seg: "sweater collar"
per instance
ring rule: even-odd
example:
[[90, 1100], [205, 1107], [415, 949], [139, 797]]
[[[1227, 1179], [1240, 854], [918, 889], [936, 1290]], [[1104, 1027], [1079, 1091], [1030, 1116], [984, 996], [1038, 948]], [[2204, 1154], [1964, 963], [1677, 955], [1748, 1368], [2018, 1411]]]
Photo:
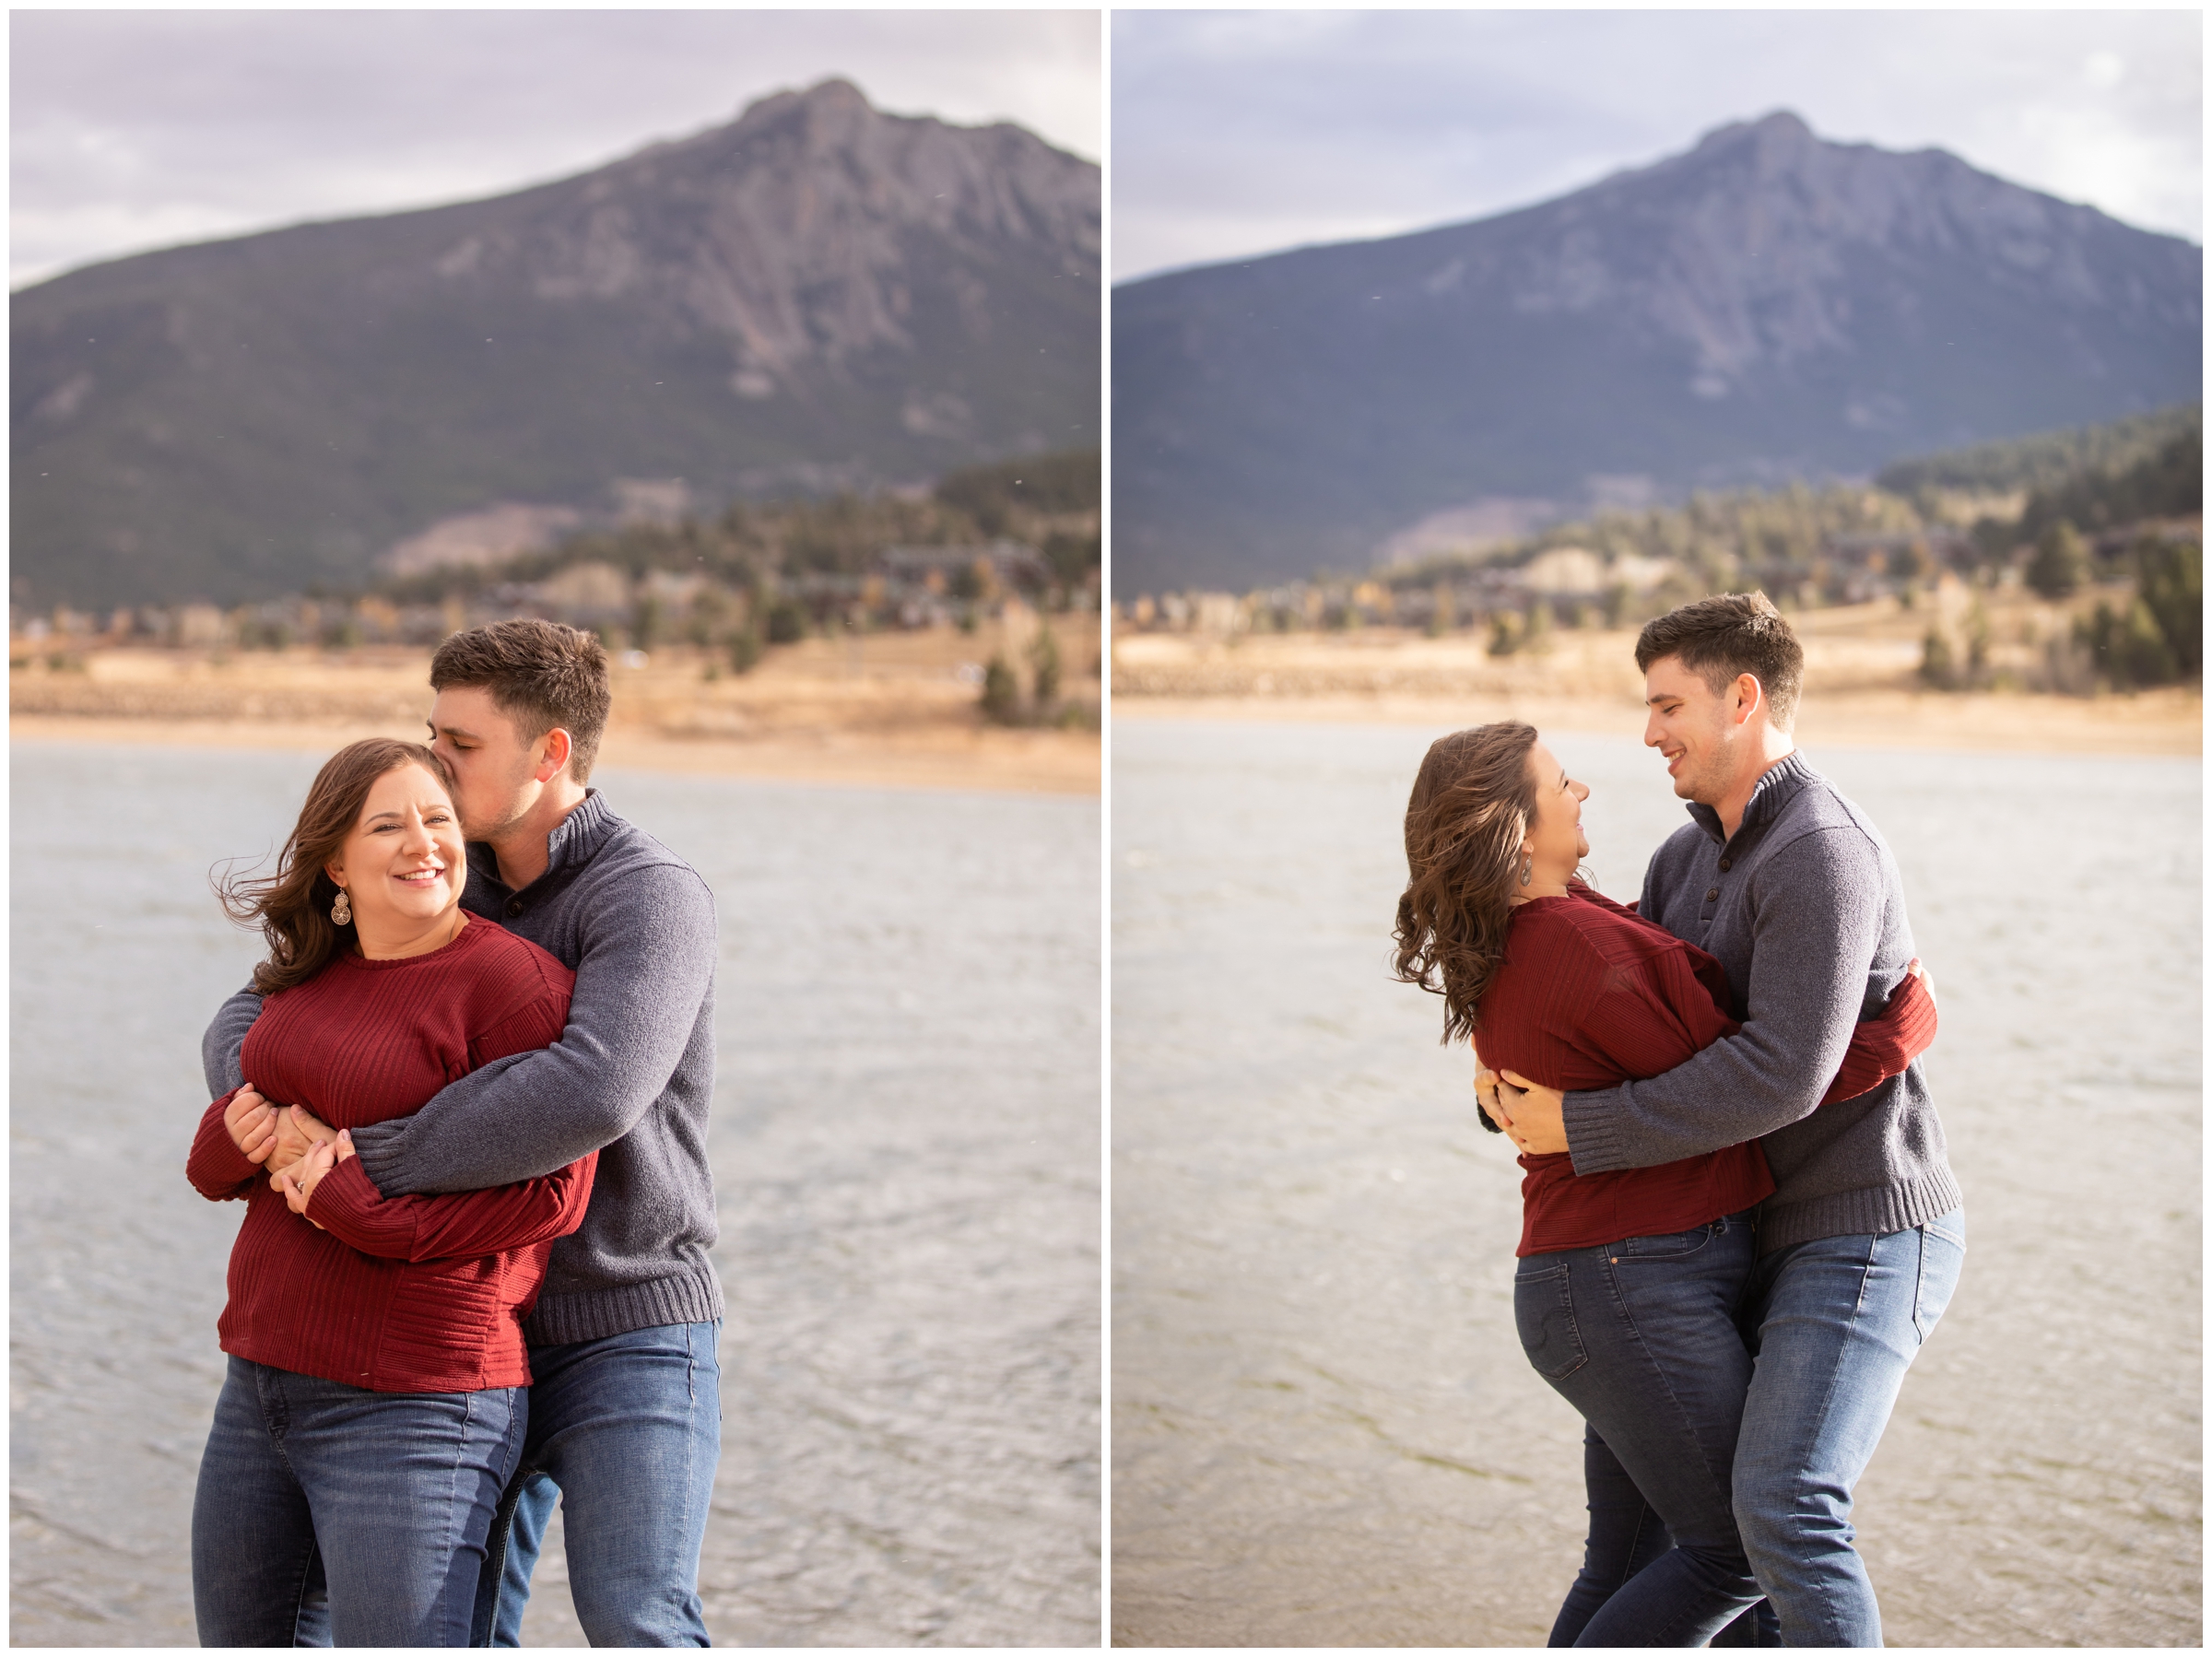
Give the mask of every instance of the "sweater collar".
[[[1801, 750], [1794, 750], [1761, 774], [1749, 797], [1738, 825], [1737, 835], [1771, 822], [1797, 793], [1818, 776], [1805, 760]], [[1714, 842], [1724, 845], [1728, 841], [1717, 808], [1704, 803], [1691, 803], [1686, 807], [1690, 817]]]
[[[538, 879], [543, 881], [586, 864], [605, 841], [618, 821], [597, 789], [588, 787], [585, 797], [547, 835], [548, 864]], [[469, 842], [465, 852], [472, 871], [503, 892], [509, 889], [500, 878], [496, 852], [488, 842]]]

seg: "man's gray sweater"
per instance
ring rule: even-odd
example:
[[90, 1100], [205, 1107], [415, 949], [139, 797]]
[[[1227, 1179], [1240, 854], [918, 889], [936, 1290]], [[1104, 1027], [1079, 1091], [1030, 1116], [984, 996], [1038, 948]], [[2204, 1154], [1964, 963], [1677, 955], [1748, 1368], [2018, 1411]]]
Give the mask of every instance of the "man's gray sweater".
[[1879, 1016], [1914, 954], [1900, 874], [1890, 851], [1866, 817], [1794, 753], [1767, 770], [1755, 788], [1734, 837], [1724, 839], [1719, 814], [1701, 803], [1652, 857], [1638, 910], [1722, 961], [1741, 1029], [1658, 1077], [1566, 1096], [1563, 1117], [1577, 1175], [1657, 1165], [1760, 1137], [1778, 1187], [1759, 1211], [1760, 1252], [1824, 1237], [1905, 1230], [1962, 1205], [1920, 1063], [1864, 1096], [1816, 1109], [1840, 1066], [1855, 1021]]
[[[713, 989], [716, 941], [713, 899], [698, 873], [652, 837], [614, 815], [594, 790], [549, 835], [547, 870], [520, 893], [501, 885], [490, 846], [472, 843], [463, 906], [544, 947], [578, 974], [568, 1025], [555, 1046], [495, 1061], [448, 1085], [414, 1115], [353, 1131], [363, 1169], [386, 1197], [487, 1189], [547, 1174], [595, 1149], [601, 1154], [582, 1228], [554, 1243], [547, 1282], [524, 1334], [533, 1346], [598, 1339], [643, 1327], [719, 1319], [724, 1303], [708, 1252], [719, 1236], [706, 1145], [714, 1075]], [[226, 1002], [202, 1043], [211, 1098], [241, 1082], [238, 1053], [261, 1002], [248, 990]]]

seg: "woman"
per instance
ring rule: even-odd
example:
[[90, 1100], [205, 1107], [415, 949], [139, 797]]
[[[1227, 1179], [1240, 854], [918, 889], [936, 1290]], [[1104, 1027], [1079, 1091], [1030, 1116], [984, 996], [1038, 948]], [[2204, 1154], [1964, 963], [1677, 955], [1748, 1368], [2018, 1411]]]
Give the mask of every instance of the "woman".
[[[1529, 1361], [1583, 1416], [1591, 1524], [1583, 1566], [1552, 1628], [1550, 1645], [1703, 1645], [1759, 1598], [1730, 1512], [1730, 1469], [1752, 1361], [1734, 1321], [1755, 1255], [1752, 1209], [1775, 1188], [1759, 1146], [1753, 1142], [1663, 1166], [1577, 1178], [1567, 1155], [1523, 1156], [1524, 1215], [1515, 1287], [1516, 1322]], [[1414, 785], [1405, 824], [1410, 882], [1398, 905], [1396, 975], [1446, 999], [1445, 1040], [1474, 1036], [1485, 1063], [1566, 1089], [1597, 1089], [1661, 1074], [1737, 1028], [1719, 961], [1592, 890], [1577, 874], [1589, 847], [1579, 820], [1587, 788], [1569, 778], [1527, 724], [1503, 722], [1453, 734], [1431, 745]], [[1860, 1025], [1823, 1104], [1859, 1094], [1901, 1071], [1934, 1038], [1933, 998], [1916, 975], [1893, 997], [1881, 1020]]]
[[[523, 1442], [530, 1378], [521, 1325], [542, 1283], [552, 1241], [582, 1223], [596, 1156], [523, 1184], [450, 1196], [382, 1199], [352, 1154], [350, 1128], [415, 1111], [450, 1080], [498, 1057], [549, 1045], [564, 1026], [574, 976], [549, 954], [458, 907], [467, 870], [448, 773], [429, 747], [382, 738], [352, 744], [322, 767], [271, 877], [228, 885], [223, 899], [236, 920], [258, 922], [270, 948], [253, 981], [266, 1003], [241, 1052], [248, 1085], [208, 1107], [190, 1154], [188, 1178], [210, 1200], [245, 1199], [218, 1334], [229, 1363], [200, 1474], [193, 1522], [194, 1607], [203, 1645], [291, 1645], [302, 1606], [326, 1580], [331, 1635], [338, 1645], [467, 1645], [486, 1533]], [[275, 1143], [274, 1099], [305, 1108], [339, 1132], [272, 1180], [262, 1170]]]

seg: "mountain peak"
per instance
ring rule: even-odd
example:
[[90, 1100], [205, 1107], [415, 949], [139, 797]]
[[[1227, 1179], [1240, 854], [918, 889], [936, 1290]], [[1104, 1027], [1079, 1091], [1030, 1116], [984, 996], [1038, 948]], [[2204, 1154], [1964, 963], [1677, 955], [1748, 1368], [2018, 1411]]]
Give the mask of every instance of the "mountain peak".
[[1691, 153], [1698, 154], [1735, 147], [1747, 142], [1767, 150], [1821, 143], [1804, 118], [1788, 110], [1776, 110], [1756, 120], [1731, 122], [1702, 135]]
[[854, 83], [841, 76], [831, 76], [802, 90], [785, 89], [758, 98], [744, 108], [735, 123], [736, 130], [757, 129], [795, 115], [808, 122], [850, 125], [854, 120], [877, 113], [864, 93]]

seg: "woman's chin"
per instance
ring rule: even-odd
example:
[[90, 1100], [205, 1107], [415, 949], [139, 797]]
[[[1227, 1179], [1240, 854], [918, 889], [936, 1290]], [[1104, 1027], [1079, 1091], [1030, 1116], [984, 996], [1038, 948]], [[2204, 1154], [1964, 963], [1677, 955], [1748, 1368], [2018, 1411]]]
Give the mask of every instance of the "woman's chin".
[[449, 916], [455, 904], [455, 899], [441, 896], [407, 899], [394, 905], [386, 916], [387, 929], [419, 933]]

